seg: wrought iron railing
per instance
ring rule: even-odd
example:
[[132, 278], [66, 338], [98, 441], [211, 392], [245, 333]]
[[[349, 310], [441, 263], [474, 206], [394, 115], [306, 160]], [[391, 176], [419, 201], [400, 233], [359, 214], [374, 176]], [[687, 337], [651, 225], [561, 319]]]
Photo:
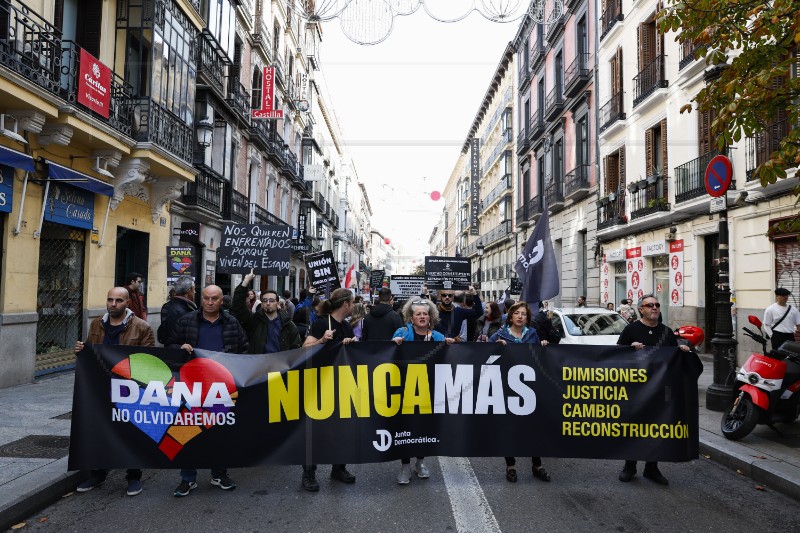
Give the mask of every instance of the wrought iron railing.
[[276, 81], [279, 84], [283, 87], [285, 82], [284, 77], [284, 66], [282, 58], [276, 54], [274, 60], [275, 75]]
[[541, 198], [537, 195], [529, 199], [527, 205], [527, 219], [532, 220], [536, 218], [542, 214], [542, 205]]
[[628, 221], [625, 212], [625, 200], [626, 192], [624, 189], [619, 191], [613, 192], [608, 196], [598, 202], [597, 229], [599, 230], [618, 225], [626, 224]]
[[546, 37], [549, 43], [558, 33], [558, 30], [564, 27], [567, 16], [566, 11], [562, 9], [561, 12], [555, 20], [551, 20], [553, 15], [552, 12], [548, 15], [548, 19], [550, 22], [547, 28], [547, 32]]
[[482, 202], [483, 206], [483, 210], [490, 208], [496, 200], [508, 193], [510, 193], [512, 189], [512, 182], [510, 174], [505, 174], [499, 181], [497, 185], [483, 198]]
[[655, 183], [648, 183], [643, 189], [641, 188], [631, 194], [631, 219], [643, 217], [657, 212], [670, 211], [670, 205], [668, 201], [668, 193], [662, 176], [655, 176]]
[[617, 121], [620, 120], [625, 120], [626, 116], [624, 109], [624, 92], [617, 92], [599, 109], [599, 120], [600, 132], [602, 132]]
[[[111, 83], [111, 92], [108, 118], [88, 108], [82, 108], [83, 111], [105, 122], [124, 135], [131, 136], [133, 117], [132, 97], [133, 91], [132, 87], [117, 75], [113, 73]], [[72, 104], [77, 104], [80, 81], [80, 64], [81, 48], [75, 42], [64, 40], [62, 44], [61, 62], [61, 98]]]
[[548, 208], [553, 209], [558, 209], [564, 206], [564, 185], [562, 179], [558, 177], [551, 178], [548, 176], [545, 181], [547, 184], [545, 187], [545, 198]]
[[557, 81], [555, 86], [548, 93], [545, 100], [545, 112], [547, 118], [551, 118], [557, 113], [564, 109], [564, 97], [562, 88], [558, 81]]
[[223, 220], [229, 220], [236, 223], [244, 224], [248, 222], [249, 218], [249, 202], [247, 196], [235, 190], [229, 182], [225, 182], [223, 192], [223, 196], [222, 216]]
[[284, 167], [286, 163], [286, 156], [285, 143], [282, 137], [275, 129], [270, 132], [270, 138], [272, 146], [270, 153], [275, 156], [279, 163]]
[[[252, 37], [254, 45], [261, 48], [264, 54], [270, 59], [272, 50], [272, 40], [271, 35], [266, 25], [263, 20], [263, 16], [259, 7], [256, 12]], [[267, 1], [265, 0], [260, 3], [264, 3]]]
[[517, 225], [524, 223], [527, 219], [527, 203], [525, 203], [516, 209], [515, 218]]
[[681, 43], [681, 57], [679, 63], [679, 70], [681, 70], [693, 62], [696, 58], [696, 52], [700, 47], [696, 45], [690, 40], [686, 40]]
[[250, 100], [250, 95], [243, 84], [239, 82], [237, 78], [233, 77], [229, 77], [228, 90], [228, 94], [226, 100], [228, 104], [245, 122], [249, 123], [251, 115]]
[[263, 148], [267, 149], [271, 146], [270, 137], [270, 132], [266, 122], [262, 120], [252, 120], [250, 124], [250, 132], [251, 140], [260, 144]]
[[708, 194], [707, 193], [704, 181], [706, 168], [712, 157], [720, 154], [716, 149], [681, 165], [675, 167], [675, 202], [679, 203]]
[[527, 125], [521, 129], [517, 136], [516, 146], [517, 148], [517, 153], [520, 153], [525, 150], [529, 147], [528, 130]]
[[532, 44], [530, 52], [530, 61], [531, 65], [535, 65], [539, 60], [544, 58], [546, 49], [542, 41], [537, 41]]
[[566, 198], [574, 198], [580, 196], [578, 195], [588, 193], [590, 187], [589, 176], [589, 164], [580, 164], [566, 174], [565, 178], [564, 191]]
[[791, 123], [785, 119], [771, 124], [764, 130], [751, 137], [746, 138], [745, 146], [746, 166], [746, 177], [747, 181], [757, 180], [756, 170], [763, 164], [769, 161], [771, 154], [780, 148], [780, 142], [793, 130]]
[[520, 67], [518, 73], [519, 86], [524, 87], [528, 83], [529, 83], [531, 78], [530, 65], [528, 61], [524, 61]]
[[288, 223], [271, 213], [265, 208], [254, 203], [250, 203], [250, 223], [258, 224], [281, 225], [290, 225]]
[[657, 56], [637, 74], [633, 81], [634, 87], [634, 97], [633, 106], [637, 105], [658, 89], [667, 87], [668, 83], [665, 77], [665, 65], [666, 55]]
[[544, 122], [542, 114], [538, 109], [532, 115], [529, 122], [529, 126], [528, 131], [530, 140], [536, 139], [544, 130]]
[[219, 45], [213, 35], [206, 31], [200, 32], [196, 48], [197, 53], [196, 62], [198, 76], [202, 75], [207, 83], [217, 89], [220, 94], [224, 94], [224, 87], [223, 83], [226, 76], [226, 64], [217, 52]]
[[182, 201], [185, 205], [189, 205], [201, 207], [210, 211], [216, 214], [222, 214], [223, 189], [226, 182], [222, 177], [210, 168], [202, 164], [196, 166], [199, 171], [194, 182], [190, 182], [185, 185]]
[[606, 4], [606, 10], [602, 13], [601, 20], [601, 31], [600, 40], [602, 41], [617, 22], [623, 21], [624, 17], [622, 13], [622, 0], [609, 0]]
[[512, 225], [511, 220], [504, 220], [497, 226], [481, 237], [479, 242], [481, 242], [485, 246], [490, 245], [498, 241], [511, 235]]
[[566, 69], [564, 75], [565, 91], [568, 96], [573, 96], [575, 91], [579, 90], [583, 83], [588, 82], [590, 75], [590, 56], [589, 52], [580, 52]]
[[23, 2], [16, 0], [0, 1], [0, 63], [40, 87], [53, 94], [59, 94], [60, 88], [61, 31]]
[[147, 98], [133, 98], [133, 136], [135, 140], [142, 142], [151, 142], [163, 148], [177, 157], [187, 162], [192, 162], [193, 133], [190, 126], [158, 104]]

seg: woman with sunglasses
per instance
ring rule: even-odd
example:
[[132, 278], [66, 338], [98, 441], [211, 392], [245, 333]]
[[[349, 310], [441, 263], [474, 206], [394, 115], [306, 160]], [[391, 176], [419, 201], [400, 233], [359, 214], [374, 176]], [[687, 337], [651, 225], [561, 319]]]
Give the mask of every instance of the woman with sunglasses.
[[[648, 347], [678, 346], [681, 351], [690, 351], [690, 347], [685, 345], [679, 345], [678, 340], [673, 331], [660, 321], [660, 309], [661, 305], [653, 294], [646, 294], [639, 299], [639, 309], [640, 319], [630, 323], [625, 327], [619, 337], [617, 344], [624, 346], [629, 345], [638, 350]], [[646, 462], [643, 475], [650, 480], [662, 485], [668, 485], [668, 481], [659, 470], [657, 462]], [[619, 476], [619, 480], [623, 482], [630, 482], [637, 472], [635, 460], [627, 460]]]
[[[424, 299], [410, 300], [403, 306], [402, 315], [407, 325], [397, 329], [391, 338], [398, 346], [405, 341], [427, 341], [453, 343], [454, 339], [445, 337], [442, 333], [433, 330], [433, 326], [439, 319], [439, 314], [437, 308], [430, 300]], [[403, 485], [410, 484], [411, 475], [410, 458], [402, 458], [401, 463], [401, 469], [397, 477], [397, 483]], [[425, 479], [430, 478], [430, 473], [424, 462], [424, 457], [416, 457], [415, 472], [418, 478]]]
[[[489, 338], [489, 342], [497, 342], [505, 346], [509, 343], [525, 343], [546, 345], [546, 341], [540, 341], [536, 330], [531, 324], [532, 314], [526, 302], [521, 301], [511, 306], [508, 312], [506, 323], [502, 328]], [[549, 482], [552, 478], [543, 466], [540, 457], [532, 457], [532, 475], [542, 481]], [[506, 479], [512, 483], [517, 481], [516, 461], [514, 457], [506, 457]]]

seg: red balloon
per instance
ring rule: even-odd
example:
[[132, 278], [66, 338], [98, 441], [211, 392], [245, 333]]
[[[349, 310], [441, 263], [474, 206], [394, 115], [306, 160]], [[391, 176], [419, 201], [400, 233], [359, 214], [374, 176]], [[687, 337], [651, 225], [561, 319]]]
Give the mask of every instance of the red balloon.
[[384, 241], [385, 244], [388, 245], [389, 245], [391, 241], [390, 240], [389, 238], [385, 238]]
[[441, 193], [438, 191], [433, 191], [431, 194], [430, 192], [430, 196], [433, 201], [438, 201], [441, 197]]

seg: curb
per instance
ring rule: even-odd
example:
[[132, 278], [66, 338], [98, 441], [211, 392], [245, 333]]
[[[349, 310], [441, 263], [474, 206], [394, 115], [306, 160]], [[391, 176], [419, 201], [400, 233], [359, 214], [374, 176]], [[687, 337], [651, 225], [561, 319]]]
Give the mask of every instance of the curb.
[[[14, 485], [24, 485], [19, 487], [20, 493], [14, 496], [6, 493], [0, 500], [0, 532], [5, 530], [58, 500], [65, 494], [74, 490], [77, 485], [85, 478], [85, 474], [77, 471], [67, 472], [67, 458], [65, 457], [42, 467], [29, 483], [23, 484], [18, 481]], [[15, 491], [19, 488], [15, 486]]]

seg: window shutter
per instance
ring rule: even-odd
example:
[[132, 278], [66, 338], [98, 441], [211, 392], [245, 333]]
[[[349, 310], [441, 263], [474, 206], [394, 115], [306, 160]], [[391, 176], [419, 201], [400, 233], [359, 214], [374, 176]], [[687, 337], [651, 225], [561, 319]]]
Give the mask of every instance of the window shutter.
[[609, 157], [605, 156], [602, 163], [604, 180], [604, 191], [606, 195], [612, 190], [611, 185], [611, 176], [609, 170]]
[[640, 72], [648, 65], [650, 56], [650, 48], [649, 29], [647, 23], [640, 23], [638, 27], [638, 50], [639, 56], [638, 71]]
[[622, 93], [624, 84], [623, 83], [623, 51], [621, 47], [618, 47], [616, 54], [616, 58], [617, 70], [616, 72], [617, 78], [616, 82], [617, 86], [617, 91], [619, 95], [619, 110], [622, 111], [623, 109], [623, 97]]
[[620, 191], [624, 191], [626, 184], [626, 174], [625, 151], [625, 146], [621, 146], [618, 153], [618, 183]]
[[645, 176], [650, 176], [652, 169], [654, 160], [653, 155], [653, 133], [652, 129], [648, 129], [645, 133]]
[[77, 13], [76, 30], [76, 43], [95, 57], [99, 57], [100, 51], [101, 30], [102, 16], [102, 0], [90, 0], [92, 1], [81, 2]]
[[666, 184], [666, 179], [669, 173], [668, 170], [668, 148], [667, 119], [663, 118], [660, 124], [661, 134], [661, 144], [660, 148], [661, 152], [662, 170], [662, 175], [665, 179], [665, 186]]

